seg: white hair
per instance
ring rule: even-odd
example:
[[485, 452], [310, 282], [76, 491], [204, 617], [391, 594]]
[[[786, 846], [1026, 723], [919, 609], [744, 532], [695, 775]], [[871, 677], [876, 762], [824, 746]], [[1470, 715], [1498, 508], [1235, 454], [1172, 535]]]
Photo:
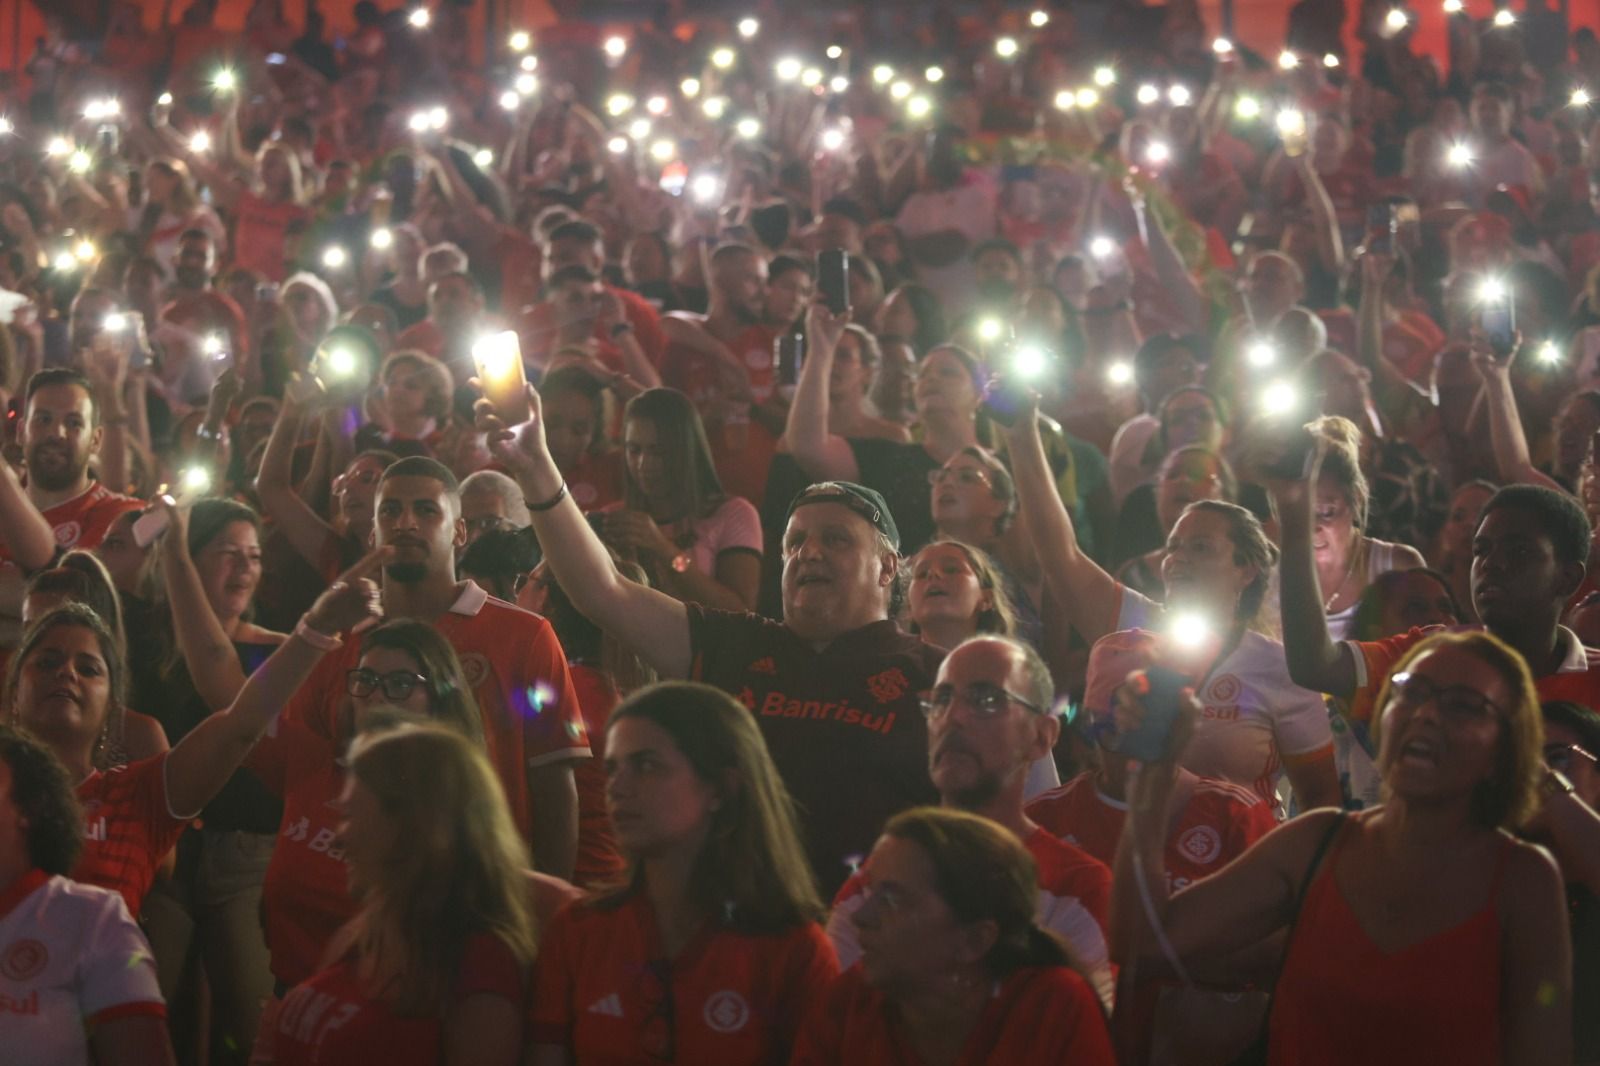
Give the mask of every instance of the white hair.
[[503, 473], [492, 470], [479, 470], [461, 482], [459, 492], [462, 497], [472, 493], [483, 493], [497, 496], [502, 502], [506, 521], [518, 528], [525, 528], [533, 524], [522, 490], [515, 480]]

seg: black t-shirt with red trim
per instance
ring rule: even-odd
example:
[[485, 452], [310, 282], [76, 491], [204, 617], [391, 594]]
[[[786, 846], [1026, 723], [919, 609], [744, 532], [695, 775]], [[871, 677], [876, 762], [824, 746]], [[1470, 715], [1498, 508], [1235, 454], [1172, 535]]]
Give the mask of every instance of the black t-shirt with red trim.
[[729, 691], [754, 713], [778, 770], [798, 805], [804, 843], [826, 899], [830, 898], [869, 851], [888, 818], [907, 808], [939, 801], [927, 772], [927, 732], [918, 699], [932, 686], [942, 654], [885, 619], [844, 634], [820, 652], [784, 625], [753, 614], [720, 611], [688, 604], [692, 657], [691, 678]]

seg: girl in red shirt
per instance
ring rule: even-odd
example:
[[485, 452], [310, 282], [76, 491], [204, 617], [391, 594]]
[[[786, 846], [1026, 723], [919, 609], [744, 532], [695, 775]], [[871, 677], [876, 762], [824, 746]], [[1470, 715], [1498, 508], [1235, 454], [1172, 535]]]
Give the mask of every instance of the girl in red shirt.
[[535, 935], [525, 872], [529, 860], [494, 771], [480, 748], [454, 731], [424, 724], [357, 740], [339, 802], [339, 834], [349, 863], [349, 889], [361, 902], [360, 911], [334, 942], [328, 966], [289, 992], [274, 1019], [271, 1060], [277, 1066], [364, 1061], [395, 1066], [511, 1066], [520, 1060], [527, 971], [535, 952]]
[[1067, 947], [1035, 921], [1037, 882], [1034, 863], [1027, 850], [1005, 828], [977, 816], [953, 810], [920, 807], [891, 818], [864, 869], [868, 899], [853, 916], [863, 953], [861, 961], [834, 981], [802, 1030], [791, 1066], [873, 1066], [880, 1063], [977, 1065], [995, 1062], [1071, 1063], [1075, 1066], [1115, 1066], [1106, 1023], [1093, 988], [1068, 965]]
[[824, 911], [795, 828], [794, 809], [749, 712], [727, 694], [703, 685], [673, 681], [644, 690], [613, 711], [606, 737], [606, 788], [617, 839], [632, 868], [618, 887], [566, 908], [549, 926], [542, 944], [534, 999], [529, 1066], [633, 1063], [658, 1060], [738, 1066], [786, 1061], [800, 1018], [838, 965], [818, 920]]

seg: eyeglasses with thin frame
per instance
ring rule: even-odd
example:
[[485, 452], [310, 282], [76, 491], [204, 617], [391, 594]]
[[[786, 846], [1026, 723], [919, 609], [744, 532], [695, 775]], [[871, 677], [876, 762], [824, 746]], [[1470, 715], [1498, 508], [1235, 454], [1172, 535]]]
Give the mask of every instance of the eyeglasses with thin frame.
[[418, 685], [425, 685], [428, 680], [425, 676], [414, 672], [401, 670], [381, 674], [368, 668], [355, 668], [347, 672], [347, 694], [364, 699], [380, 689], [385, 698], [397, 702], [407, 699]]
[[1464, 685], [1442, 685], [1422, 675], [1409, 672], [1400, 672], [1390, 678], [1390, 700], [1399, 706], [1414, 708], [1431, 701], [1446, 722], [1452, 725], [1469, 725], [1490, 717], [1507, 717], [1507, 712], [1476, 690]]
[[961, 485], [976, 485], [991, 486], [988, 474], [980, 469], [969, 467], [951, 467], [929, 471], [927, 477], [929, 485], [935, 487], [942, 485], [946, 480], [953, 478]]
[[469, 534], [479, 535], [490, 532], [496, 531], [510, 527], [509, 519], [498, 515], [484, 515], [464, 520]]
[[1576, 744], [1548, 744], [1543, 749], [1543, 761], [1552, 769], [1565, 773], [1571, 769], [1575, 756], [1585, 759], [1592, 764], [1600, 763], [1596, 755]]
[[926, 697], [919, 701], [927, 719], [940, 719], [949, 712], [958, 699], [979, 719], [992, 719], [1000, 715], [1012, 701], [1037, 714], [1045, 714], [1044, 708], [999, 686], [985, 683], [977, 683], [958, 691], [953, 685], [939, 685]]

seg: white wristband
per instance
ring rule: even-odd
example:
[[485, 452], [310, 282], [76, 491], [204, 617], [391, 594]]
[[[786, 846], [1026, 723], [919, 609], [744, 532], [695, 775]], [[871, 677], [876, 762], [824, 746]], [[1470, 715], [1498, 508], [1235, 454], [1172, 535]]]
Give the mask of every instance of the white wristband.
[[330, 636], [314, 629], [307, 624], [306, 620], [302, 617], [293, 630], [293, 634], [312, 647], [325, 652], [336, 650], [342, 646], [342, 639], [337, 636]]

